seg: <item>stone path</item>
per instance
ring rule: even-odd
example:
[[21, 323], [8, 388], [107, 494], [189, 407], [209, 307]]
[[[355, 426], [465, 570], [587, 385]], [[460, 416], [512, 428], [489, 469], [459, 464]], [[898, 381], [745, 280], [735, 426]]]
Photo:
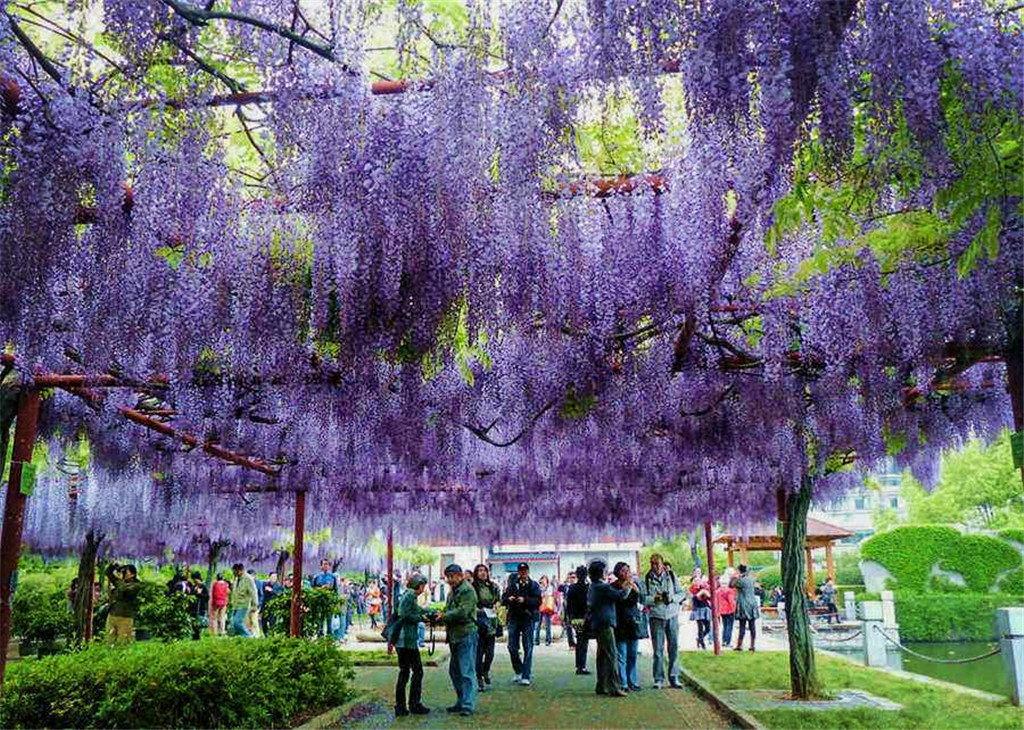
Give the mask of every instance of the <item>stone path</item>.
[[[594, 692], [594, 676], [575, 676], [573, 659], [564, 641], [549, 647], [537, 647], [534, 658], [534, 682], [529, 688], [510, 685], [511, 670], [506, 647], [499, 644], [492, 672], [494, 689], [478, 696], [476, 715], [468, 719], [447, 714], [443, 709], [454, 702], [446, 661], [440, 668], [425, 668], [424, 702], [434, 710], [429, 716], [395, 718], [393, 714], [393, 690], [397, 668], [358, 668], [356, 687], [374, 691], [380, 698], [368, 713], [345, 721], [344, 727], [365, 730], [378, 728], [729, 728], [729, 720], [690, 690], [652, 689], [650, 644], [642, 641], [639, 671], [643, 691], [622, 699], [599, 697]], [[447, 648], [438, 645], [437, 654], [447, 653]]]

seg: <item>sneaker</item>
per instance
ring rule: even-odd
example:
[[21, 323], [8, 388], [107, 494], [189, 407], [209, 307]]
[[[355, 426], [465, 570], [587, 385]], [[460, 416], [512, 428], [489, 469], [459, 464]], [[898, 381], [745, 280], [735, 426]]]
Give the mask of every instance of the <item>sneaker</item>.
[[446, 708], [446, 712], [451, 713], [456, 713], [460, 712], [462, 708], [461, 707], [457, 705], [453, 705]]
[[678, 689], [682, 689], [684, 688], [682, 684], [676, 679], [676, 680], [671, 681], [669, 686], [672, 688]]
[[402, 716], [406, 716], [410, 714], [409, 710], [404, 708], [396, 707], [394, 713], [396, 717]]
[[664, 688], [664, 683], [660, 681], [656, 681], [653, 685], [654, 689], [659, 689], [659, 690]]
[[576, 672], [577, 675], [590, 675], [591, 671], [590, 670], [586, 668], [581, 668], [583, 669], [577, 669]]
[[427, 707], [423, 705], [418, 705], [410, 708], [410, 713], [414, 715], [424, 715], [429, 714], [431, 710]]
[[461, 709], [458, 714], [461, 716], [466, 717], [470, 717], [474, 714], [472, 710], [466, 709]]
[[479, 681], [478, 682], [478, 687], [477, 685], [478, 692], [484, 692], [488, 691], [486, 686], [482, 680], [481, 680]]
[[643, 689], [639, 686], [631, 686], [627, 689], [632, 692], [639, 692]]
[[532, 681], [528, 678], [521, 678], [519, 684], [522, 686], [530, 686]]
[[520, 674], [514, 674], [512, 678], [510, 683], [513, 684], [518, 684], [520, 683], [522, 678]]
[[491, 676], [489, 673], [484, 675], [484, 680], [485, 684], [489, 687], [491, 684]]

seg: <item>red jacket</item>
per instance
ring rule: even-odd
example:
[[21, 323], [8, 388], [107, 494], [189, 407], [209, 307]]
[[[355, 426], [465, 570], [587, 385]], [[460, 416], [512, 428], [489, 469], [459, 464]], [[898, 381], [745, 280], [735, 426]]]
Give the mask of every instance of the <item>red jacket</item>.
[[737, 594], [735, 589], [730, 587], [718, 587], [715, 594], [718, 615], [730, 615], [735, 613], [736, 607]]
[[212, 589], [212, 599], [211, 603], [214, 608], [226, 607], [228, 601], [229, 585], [226, 581], [219, 580], [214, 582]]

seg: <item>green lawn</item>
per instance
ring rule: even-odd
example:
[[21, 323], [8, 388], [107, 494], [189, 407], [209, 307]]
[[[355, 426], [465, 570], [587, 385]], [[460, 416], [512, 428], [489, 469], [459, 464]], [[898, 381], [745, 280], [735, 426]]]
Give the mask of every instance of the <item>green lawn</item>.
[[[899, 711], [854, 710], [810, 711], [782, 709], [749, 712], [760, 722], [770, 728], [852, 728], [979, 729], [1011, 728], [1018, 730], [1024, 725], [1024, 709], [1013, 707], [1009, 700], [995, 704], [975, 696], [921, 683], [819, 654], [816, 661], [823, 690], [858, 689], [893, 700], [904, 707]], [[727, 652], [718, 657], [708, 653], [686, 652], [683, 656], [683, 666], [714, 690], [749, 689], [789, 689], [788, 656], [781, 652]]]

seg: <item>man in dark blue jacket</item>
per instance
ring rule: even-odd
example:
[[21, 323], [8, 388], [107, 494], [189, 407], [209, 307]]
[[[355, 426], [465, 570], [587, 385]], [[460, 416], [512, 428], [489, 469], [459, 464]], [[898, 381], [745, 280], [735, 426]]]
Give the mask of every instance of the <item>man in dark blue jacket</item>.
[[[514, 672], [513, 683], [525, 686], [531, 685], [534, 638], [533, 631], [535, 623], [539, 617], [539, 609], [541, 602], [541, 590], [539, 584], [529, 577], [529, 565], [521, 562], [517, 569], [517, 574], [511, 578], [502, 597], [502, 603], [508, 608], [508, 645]], [[520, 645], [524, 655], [520, 659]]]

